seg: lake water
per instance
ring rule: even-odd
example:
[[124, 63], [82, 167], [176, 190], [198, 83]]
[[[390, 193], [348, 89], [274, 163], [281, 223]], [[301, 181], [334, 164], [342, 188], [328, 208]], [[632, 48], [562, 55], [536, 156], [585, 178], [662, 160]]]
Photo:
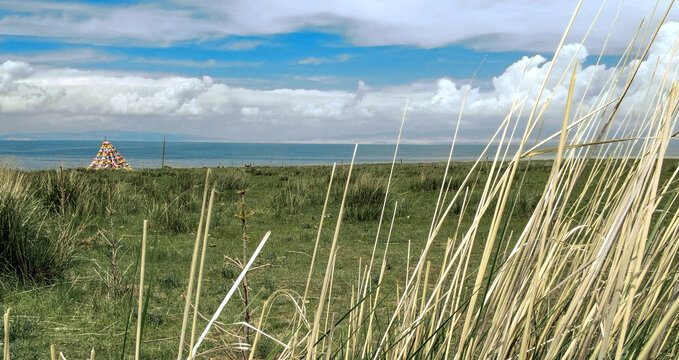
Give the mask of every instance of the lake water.
[[[195, 167], [240, 166], [244, 163], [273, 166], [347, 163], [351, 160], [354, 144], [284, 144], [238, 143], [178, 142], [167, 142], [165, 164], [174, 167]], [[0, 164], [25, 169], [38, 169], [63, 167], [68, 168], [87, 167], [100, 147], [102, 141], [81, 141], [39, 140], [16, 141], [0, 140]], [[162, 142], [142, 141], [116, 141], [112, 143], [127, 160], [133, 168], [159, 168], [161, 163]], [[426, 162], [447, 161], [450, 145], [409, 145], [400, 145], [397, 161], [410, 162]], [[357, 163], [370, 163], [391, 162], [395, 145], [372, 145], [359, 145], [356, 159]], [[469, 161], [477, 159], [486, 145], [456, 144], [453, 159], [459, 161]], [[668, 155], [679, 155], [679, 148], [671, 146], [668, 150]], [[494, 153], [495, 147], [492, 147], [490, 154]], [[540, 158], [549, 158], [548, 154]]]
[[[177, 167], [196, 167], [239, 166], [245, 163], [271, 166], [346, 163], [351, 160], [354, 144], [282, 144], [183, 142], [166, 142], [165, 165]], [[25, 169], [64, 168], [87, 167], [101, 145], [101, 141], [70, 141], [48, 140], [4, 141], [0, 142], [0, 162], [4, 165]], [[148, 168], [161, 167], [162, 142], [140, 141], [115, 141], [111, 143], [125, 157], [133, 168]], [[450, 149], [450, 145], [400, 145], [399, 150], [398, 161], [411, 162], [423, 162], [446, 161]], [[359, 145], [356, 161], [362, 163], [391, 162], [395, 145]], [[483, 145], [466, 145], [459, 144], [455, 146], [454, 160], [475, 160], [483, 149]]]

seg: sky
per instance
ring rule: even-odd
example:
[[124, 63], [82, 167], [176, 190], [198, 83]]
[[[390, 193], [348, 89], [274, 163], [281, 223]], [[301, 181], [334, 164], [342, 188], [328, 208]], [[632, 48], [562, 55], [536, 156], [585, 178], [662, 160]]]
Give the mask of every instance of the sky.
[[[83, 132], [100, 136], [116, 131], [181, 134], [195, 140], [261, 142], [394, 142], [404, 108], [412, 96], [404, 136], [407, 142], [439, 143], [451, 140], [456, 122], [462, 111], [460, 141], [485, 142], [504, 118], [519, 94], [529, 100], [547, 69], [577, 1], [518, 0], [440, 1], [248, 1], [180, 0], [158, 1], [59, 1], [3, 0], [0, 4], [0, 135], [34, 138], [57, 132], [67, 138]], [[581, 95], [594, 99], [596, 86], [585, 91], [590, 78], [602, 82], [610, 75], [643, 20], [642, 30], [656, 26], [669, 1], [629, 1], [584, 1], [556, 65], [556, 77], [567, 71], [572, 58], [581, 71]], [[672, 9], [647, 62], [664, 58], [679, 34], [679, 11]], [[547, 90], [557, 95], [569, 86], [553, 80]], [[560, 97], [556, 95], [552, 113], [558, 114]]]

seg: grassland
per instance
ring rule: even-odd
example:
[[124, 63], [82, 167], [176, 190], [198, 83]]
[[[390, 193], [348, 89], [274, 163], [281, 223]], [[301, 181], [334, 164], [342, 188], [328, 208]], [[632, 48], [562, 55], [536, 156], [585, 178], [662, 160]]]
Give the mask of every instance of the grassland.
[[[74, 357], [83, 357], [94, 347], [98, 358], [108, 359], [120, 356], [130, 306], [129, 297], [137, 292], [136, 267], [143, 219], [150, 221], [146, 276], [151, 288], [143, 353], [150, 358], [170, 358], [175, 353], [194, 238], [199, 216], [205, 169], [155, 169], [124, 172], [67, 170], [26, 172], [24, 176], [31, 195], [43, 206], [46, 216], [83, 225], [77, 236], [75, 263], [57, 278], [34, 282], [22, 282], [6, 274], [2, 279], [0, 294], [2, 307], [12, 307], [11, 350], [17, 359], [47, 358], [51, 344]], [[270, 229], [273, 234], [257, 263], [261, 267], [251, 273], [249, 283], [253, 296], [251, 312], [257, 315], [263, 301], [277, 289], [288, 289], [303, 293], [331, 167], [327, 166], [227, 168], [213, 170], [214, 183], [217, 190], [201, 302], [201, 313], [210, 317], [240, 270], [225, 257], [238, 259], [241, 251], [241, 223], [234, 215], [238, 210], [236, 190], [247, 188], [246, 207], [255, 212], [247, 221], [251, 252], [263, 234]], [[426, 238], [446, 164], [397, 164], [387, 209], [392, 209], [395, 201], [399, 202], [387, 262], [384, 291], [395, 291], [395, 281], [405, 279], [409, 253], [411, 270]], [[340, 234], [338, 258], [332, 292], [338, 316], [348, 309], [357, 270], [370, 257], [385, 190], [389, 165], [357, 165], [347, 200], [346, 219]], [[525, 162], [526, 178], [509, 231], [519, 232], [535, 206], [550, 170], [549, 162]], [[111, 292], [110, 248], [105, 239], [122, 239], [116, 264], [122, 276], [120, 291]], [[347, 165], [338, 169], [326, 217], [329, 223], [336, 219]], [[282, 303], [269, 322], [267, 330], [274, 334], [283, 333], [293, 310]], [[220, 319], [224, 323], [242, 321], [243, 303], [234, 300]], [[457, 188], [471, 167], [470, 163], [455, 163], [449, 181], [452, 189]], [[321, 237], [319, 254], [328, 254], [333, 227], [326, 226]], [[452, 238], [459, 209], [441, 233]], [[321, 256], [314, 279], [321, 282], [327, 256]], [[434, 244], [433, 259], [441, 258], [446, 242]], [[472, 185], [470, 199], [478, 198], [479, 186]], [[482, 179], [488, 164], [481, 164], [477, 176]], [[473, 213], [475, 200], [471, 200], [467, 213]], [[266, 343], [259, 349], [263, 355], [268, 348]], [[487, 231], [487, 223], [479, 231]]]
[[[146, 280], [151, 286], [143, 343], [143, 358], [165, 359], [175, 357], [194, 239], [200, 211], [205, 169], [151, 169], [128, 172], [69, 170], [27, 172], [22, 174], [28, 192], [44, 213], [44, 226], [70, 228], [74, 244], [74, 261], [53, 277], [24, 280], [6, 271], [0, 283], [0, 300], [3, 308], [11, 307], [10, 349], [14, 359], [43, 359], [48, 357], [51, 344], [72, 358], [84, 358], [93, 347], [98, 359], [121, 358], [129, 314], [136, 316], [137, 277], [138, 257], [143, 219], [150, 222]], [[250, 310], [256, 322], [264, 301], [277, 290], [284, 289], [303, 294], [331, 166], [290, 167], [223, 168], [212, 170], [216, 193], [213, 218], [209, 234], [205, 272], [200, 307], [202, 317], [210, 317], [240, 271], [231, 259], [238, 259], [242, 251], [240, 220], [234, 216], [239, 210], [237, 189], [248, 189], [245, 206], [254, 213], [247, 221], [250, 253], [264, 233], [271, 229], [272, 235], [249, 276]], [[398, 203], [381, 291], [391, 295], [386, 301], [395, 302], [394, 292], [401, 291], [408, 271], [412, 271], [426, 240], [446, 164], [396, 164], [387, 209]], [[356, 277], [371, 256], [390, 165], [357, 165], [348, 191], [344, 225], [341, 229], [332, 290], [333, 312], [338, 319], [351, 308]], [[510, 195], [513, 211], [511, 221], [505, 224], [507, 234], [519, 234], [536, 206], [550, 174], [551, 161], [524, 161], [515, 175], [523, 181], [519, 193], [516, 188]], [[469, 228], [490, 164], [481, 163], [471, 176], [476, 182], [468, 184], [468, 208], [456, 207], [440, 231], [441, 239], [455, 238], [458, 219], [462, 230]], [[244, 307], [242, 301], [232, 301], [220, 318], [222, 332], [215, 331], [207, 348], [226, 347], [241, 326], [230, 324], [242, 321]], [[279, 337], [287, 336], [294, 310], [288, 301], [276, 301], [263, 331]], [[312, 279], [312, 287], [320, 287], [332, 238], [333, 226], [326, 226], [321, 234], [319, 257]], [[326, 219], [330, 224], [337, 218], [347, 166], [338, 168], [330, 195]], [[453, 163], [447, 183], [451, 190], [457, 189], [470, 171], [472, 163]], [[445, 240], [434, 242], [431, 252], [432, 273], [437, 273], [446, 247]], [[110, 243], [119, 240], [116, 257], [117, 280], [112, 279]], [[476, 269], [484, 247], [480, 243], [472, 249], [469, 268]], [[256, 357], [266, 357], [276, 344], [264, 339], [258, 347]], [[666, 181], [678, 162], [667, 160], [661, 178]], [[130, 325], [125, 353], [132, 356], [134, 331]], [[387, 326], [388, 314], [377, 313], [377, 327]], [[489, 218], [484, 218], [477, 231], [482, 234], [488, 231]], [[506, 253], [511, 241], [493, 250]], [[387, 232], [383, 229], [379, 241], [381, 251]], [[230, 352], [217, 352], [211, 355], [226, 357]], [[201, 330], [207, 320], [203, 318], [198, 324]], [[318, 301], [312, 292], [310, 303]], [[389, 209], [384, 218], [393, 218]]]
[[[321, 217], [331, 167], [231, 168], [215, 169], [211, 182], [216, 190], [206, 254], [198, 329], [202, 329], [240, 273], [242, 225], [234, 213], [246, 214], [249, 253], [269, 229], [273, 234], [248, 275], [250, 324], [272, 337], [259, 333], [245, 342], [243, 335], [244, 304], [235, 297], [226, 307], [202, 347], [199, 358], [392, 359], [414, 358], [455, 359], [675, 359], [679, 354], [679, 219], [678, 162], [665, 158], [670, 141], [675, 138], [679, 111], [679, 85], [674, 46], [666, 61], [659, 58], [652, 70], [640, 69], [672, 5], [667, 6], [660, 21], [641, 26], [617, 66], [601, 77], [577, 71], [581, 64], [573, 57], [568, 65], [546, 62], [544, 79], [518, 79], [517, 96], [489, 143], [499, 144], [495, 154], [483, 154], [490, 162], [438, 164], [397, 164], [390, 188], [390, 165], [340, 166], [329, 193], [327, 214]], [[0, 172], [0, 294], [6, 317], [4, 359], [46, 358], [51, 344], [69, 359], [86, 357], [93, 348], [97, 359], [131, 358], [133, 340], [141, 339], [142, 358], [183, 359], [188, 346], [179, 347], [185, 292], [203, 200], [204, 169], [161, 169], [126, 172], [69, 171], [65, 172]], [[147, 304], [137, 311], [139, 255], [143, 220], [150, 223], [145, 269]], [[575, 88], [576, 79], [588, 83], [586, 92], [596, 91], [596, 101], [587, 104]], [[577, 6], [553, 56], [558, 59], [581, 5]], [[314, 271], [309, 272], [318, 226], [324, 220]], [[525, 160], [547, 151], [555, 160], [543, 162]], [[136, 319], [145, 320], [143, 336], [134, 337]], [[630, 88], [642, 86], [644, 98], [628, 97]], [[560, 131], [552, 132], [545, 125], [561, 118]], [[536, 86], [530, 92], [519, 91], [524, 80]], [[245, 207], [235, 191], [246, 188]], [[310, 273], [309, 297], [303, 296]]]

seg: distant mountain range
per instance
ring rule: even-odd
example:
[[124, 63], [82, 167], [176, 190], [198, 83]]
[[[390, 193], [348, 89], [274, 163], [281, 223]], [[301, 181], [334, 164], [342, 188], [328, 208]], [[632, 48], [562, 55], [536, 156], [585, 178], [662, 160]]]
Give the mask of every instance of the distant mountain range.
[[[144, 132], [107, 131], [106, 131], [91, 131], [93, 132], [73, 133], [26, 133], [0, 134], [0, 140], [102, 140], [105, 138], [112, 141], [162, 141], [164, 134], [160, 133]], [[167, 141], [205, 141], [205, 139], [189, 135], [179, 134], [167, 134]]]

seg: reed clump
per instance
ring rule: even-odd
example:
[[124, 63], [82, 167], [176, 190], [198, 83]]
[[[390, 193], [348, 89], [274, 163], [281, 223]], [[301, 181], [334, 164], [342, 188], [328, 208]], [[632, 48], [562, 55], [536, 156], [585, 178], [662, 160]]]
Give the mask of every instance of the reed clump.
[[73, 261], [76, 250], [76, 225], [67, 221], [62, 221], [46, 215], [46, 210], [32, 193], [21, 172], [4, 169], [0, 169], [0, 268], [3, 274], [13, 274], [22, 281], [37, 282], [51, 282], [61, 276], [65, 270], [69, 268]]
[[90, 209], [89, 203], [90, 195], [89, 179], [86, 172], [74, 170], [65, 170], [61, 168], [53, 171], [48, 171], [43, 174], [44, 177], [39, 181], [39, 189], [38, 194], [42, 199], [44, 204], [50, 211], [63, 217], [70, 213], [77, 211], [87, 213]]
[[225, 193], [235, 193], [235, 191], [240, 189], [244, 189], [248, 187], [249, 179], [249, 174], [244, 170], [239, 168], [237, 169], [227, 169], [227, 171], [223, 171], [215, 174], [214, 182], [216, 187], [221, 191]]
[[154, 201], [149, 210], [149, 217], [151, 220], [152, 226], [161, 228], [171, 233], [188, 233], [193, 229], [196, 217], [195, 215], [196, 202], [191, 193], [186, 192], [173, 197], [169, 197]]
[[[375, 204], [369, 186], [380, 182], [347, 179], [335, 233], [321, 285], [311, 288], [320, 293], [320, 302], [300, 311], [302, 325], [277, 353], [281, 357], [402, 359], [407, 358], [505, 359], [610, 358], [649, 358], [676, 357], [679, 349], [677, 283], [679, 246], [675, 240], [679, 224], [676, 170], [663, 180], [666, 151], [675, 127], [679, 108], [679, 81], [673, 81], [678, 69], [673, 62], [656, 63], [656, 73], [665, 74], [660, 81], [648, 83], [648, 109], [616, 120], [627, 89], [634, 83], [640, 61], [621, 64], [619, 72], [632, 71], [625, 84], [617, 84], [620, 74], [611, 74], [595, 105], [574, 101], [578, 64], [572, 61], [565, 74], [553, 74], [553, 61], [524, 116], [515, 118], [510, 115], [521, 110], [516, 103], [492, 140], [499, 144], [496, 154], [482, 154], [472, 168], [480, 171], [476, 181], [469, 172], [457, 186], [445, 187], [447, 168], [438, 185], [422, 177], [411, 189], [440, 189], [428, 234], [423, 238], [424, 248], [405, 269], [405, 278], [390, 290], [383, 280], [393, 222], [389, 226], [388, 236], [377, 231], [372, 255], [358, 267], [348, 310], [340, 310], [327, 294], [333, 281], [344, 199], [351, 203]], [[544, 109], [554, 95], [545, 89], [550, 78], [571, 79], [560, 129], [544, 141], [530, 141], [545, 124]], [[529, 159], [544, 153], [554, 154], [542, 194], [535, 198], [521, 195]], [[630, 49], [638, 49], [643, 60], [659, 28], [648, 27], [648, 44], [631, 44]], [[530, 217], [521, 232], [506, 231], [516, 214]], [[433, 245], [445, 244], [443, 256], [435, 260]], [[441, 233], [445, 223], [457, 223], [452, 232]], [[573, 22], [574, 16], [554, 57], [558, 54]], [[382, 205], [388, 203], [385, 190]]]
[[442, 173], [440, 174], [430, 170], [426, 171], [422, 171], [419, 176], [414, 179], [410, 186], [413, 191], [435, 191], [440, 189]]
[[[356, 178], [353, 184], [348, 190], [346, 196], [347, 200], [346, 218], [359, 222], [376, 220], [379, 218], [382, 205], [386, 192], [386, 182], [383, 177], [379, 177], [371, 173], [359, 173]], [[337, 198], [341, 198], [342, 192], [335, 192]]]
[[271, 198], [270, 204], [270, 208], [279, 214], [283, 213], [290, 214], [295, 214], [299, 212], [310, 204], [315, 201], [311, 191], [313, 186], [311, 182], [305, 179], [300, 180], [286, 180], [282, 186], [275, 192]]

